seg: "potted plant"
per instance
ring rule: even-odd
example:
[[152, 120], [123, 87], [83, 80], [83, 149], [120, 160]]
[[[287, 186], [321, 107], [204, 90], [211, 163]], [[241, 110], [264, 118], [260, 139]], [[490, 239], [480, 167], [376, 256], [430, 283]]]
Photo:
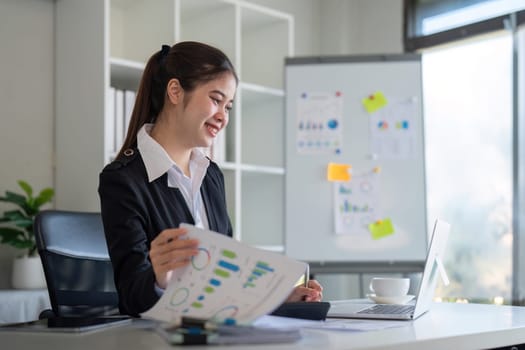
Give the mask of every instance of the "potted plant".
[[33, 196], [33, 188], [25, 181], [19, 179], [18, 184], [25, 194], [6, 191], [4, 196], [0, 198], [0, 202], [4, 202], [14, 204], [17, 208], [13, 210], [5, 211], [0, 219], [0, 243], [4, 243], [19, 249], [23, 250], [23, 254], [15, 258], [13, 263], [12, 280], [13, 287], [22, 289], [31, 288], [45, 288], [46, 286], [40, 258], [37, 253], [35, 237], [33, 230], [33, 223], [35, 215], [39, 212], [42, 206], [52, 201], [54, 194], [54, 190], [50, 188], [46, 188], [40, 191], [39, 195]]

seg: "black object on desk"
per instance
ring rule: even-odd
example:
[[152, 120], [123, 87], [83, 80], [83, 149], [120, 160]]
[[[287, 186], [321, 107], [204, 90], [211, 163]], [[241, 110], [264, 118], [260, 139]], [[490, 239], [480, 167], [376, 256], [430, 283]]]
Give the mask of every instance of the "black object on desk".
[[298, 302], [290, 302], [284, 303], [271, 313], [272, 316], [277, 316], [306, 319], [313, 320], [325, 320], [330, 306], [330, 302], [309, 302], [302, 301]]
[[122, 325], [131, 324], [132, 320], [129, 316], [115, 316], [83, 317], [57, 317], [27, 322], [0, 325], [0, 331], [14, 331], [37, 332], [54, 332], [77, 333], [85, 332], [103, 329]]
[[182, 325], [159, 324], [156, 330], [168, 343], [176, 345], [185, 345], [208, 344], [222, 345], [233, 344], [258, 344], [281, 343], [289, 343], [297, 341], [301, 338], [301, 333], [299, 329], [286, 329], [264, 328], [253, 326], [238, 326], [234, 324], [227, 325], [210, 323], [206, 320], [187, 317], [182, 317]]

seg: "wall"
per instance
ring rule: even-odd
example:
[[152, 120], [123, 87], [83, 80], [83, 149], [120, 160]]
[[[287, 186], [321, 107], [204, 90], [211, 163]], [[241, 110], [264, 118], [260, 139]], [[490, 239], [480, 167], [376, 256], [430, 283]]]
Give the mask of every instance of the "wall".
[[[0, 130], [0, 193], [17, 188], [16, 180], [22, 178], [27, 180], [37, 189], [53, 185], [53, 163], [54, 123], [54, 0], [0, 0], [0, 46], [2, 50], [2, 63], [0, 67], [0, 119], [2, 123]], [[295, 56], [376, 53], [402, 53], [402, 0], [252, 0], [252, 2], [291, 13], [295, 16]], [[19, 251], [0, 244], [0, 289], [9, 287], [11, 259]], [[348, 282], [340, 281], [342, 287], [337, 289], [346, 289]], [[8, 208], [0, 203], [0, 211]]]
[[403, 53], [403, 0], [247, 0], [254, 3], [273, 8], [292, 14], [295, 18], [295, 56], [326, 55], [370, 54], [383, 53]]
[[321, 52], [325, 55], [356, 54], [366, 54], [399, 53], [403, 52], [403, 0], [329, 0], [323, 2], [321, 17]]
[[[2, 51], [0, 69], [0, 193], [3, 197], [5, 190], [20, 192], [16, 180], [25, 179], [37, 190], [53, 185], [52, 153], [53, 149], [53, 120], [54, 108], [53, 104], [54, 74], [54, 34], [53, 30], [54, 4], [52, 0], [0, 0], [0, 46]], [[0, 245], [0, 289], [8, 287], [10, 283], [11, 259], [21, 252], [6, 245]], [[0, 212], [10, 208], [0, 202]]]

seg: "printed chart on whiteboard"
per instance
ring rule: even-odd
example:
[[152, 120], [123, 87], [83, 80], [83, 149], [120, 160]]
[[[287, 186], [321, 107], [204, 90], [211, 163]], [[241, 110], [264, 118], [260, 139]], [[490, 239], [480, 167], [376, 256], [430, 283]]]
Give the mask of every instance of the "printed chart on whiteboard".
[[322, 93], [303, 93], [298, 100], [297, 107], [298, 111], [297, 116], [297, 152], [302, 154], [329, 153], [338, 153], [342, 144], [342, 100], [340, 92], [336, 92], [332, 94]]

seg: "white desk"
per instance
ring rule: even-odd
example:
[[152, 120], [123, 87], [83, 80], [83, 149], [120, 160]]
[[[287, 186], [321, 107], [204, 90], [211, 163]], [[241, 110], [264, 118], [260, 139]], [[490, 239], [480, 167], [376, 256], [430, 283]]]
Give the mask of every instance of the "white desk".
[[[291, 344], [219, 346], [191, 346], [191, 350], [216, 349], [269, 349], [284, 350], [307, 349], [351, 349], [374, 350], [381, 349], [406, 350], [415, 349], [436, 350], [448, 349], [452, 350], [471, 349], [485, 349], [525, 343], [525, 307], [466, 304], [450, 304], [444, 303], [434, 305], [430, 311], [414, 321], [408, 321], [401, 327], [369, 332], [353, 332], [305, 329], [303, 339]], [[155, 333], [149, 330], [139, 329], [137, 325], [131, 325], [91, 333], [77, 334], [10, 332], [0, 331], [0, 343], [4, 349], [34, 349], [47, 350], [64, 349], [89, 350], [98, 348], [119, 350], [150, 349], [174, 349]]]
[[0, 324], [24, 322], [35, 320], [37, 320], [39, 315], [42, 310], [51, 308], [47, 289], [38, 289], [34, 290], [0, 290]]

